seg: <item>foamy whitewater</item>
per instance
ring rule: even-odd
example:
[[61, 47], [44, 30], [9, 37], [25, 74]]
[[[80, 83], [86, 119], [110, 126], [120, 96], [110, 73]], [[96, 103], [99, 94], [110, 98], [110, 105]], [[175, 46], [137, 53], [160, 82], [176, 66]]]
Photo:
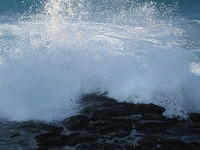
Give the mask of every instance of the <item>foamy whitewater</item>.
[[10, 4], [6, 10], [6, 3], [15, 3], [15, 1], [8, 0], [1, 4], [3, 10], [0, 14], [0, 118], [6, 120], [14, 120], [21, 121], [34, 119], [48, 121], [59, 120], [65, 117], [76, 113], [79, 109], [78, 103], [82, 95], [97, 92], [107, 92], [109, 97], [115, 98], [119, 101], [124, 101], [136, 103], [153, 103], [166, 107], [166, 115], [170, 116], [175, 115], [185, 116], [190, 112], [200, 112], [200, 60], [199, 56], [200, 48], [200, 29], [198, 15], [189, 21], [186, 16], [179, 14], [178, 10], [181, 10], [178, 2], [167, 4], [163, 2], [150, 1], [116, 0], [111, 1], [103, 0], [53, 0], [41, 1], [37, 0], [34, 4], [27, 5], [27, 1], [21, 1], [19, 9], [17, 9], [17, 2], [12, 6], [15, 11], [13, 12]]

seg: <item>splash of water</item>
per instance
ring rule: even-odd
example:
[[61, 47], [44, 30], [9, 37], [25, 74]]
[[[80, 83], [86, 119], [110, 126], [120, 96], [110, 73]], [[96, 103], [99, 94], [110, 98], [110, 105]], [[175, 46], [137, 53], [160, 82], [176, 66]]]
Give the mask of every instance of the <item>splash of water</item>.
[[183, 115], [191, 111], [200, 111], [200, 107], [196, 105], [200, 96], [198, 93], [200, 80], [191, 70], [191, 65], [197, 58], [195, 54], [191, 51], [187, 51], [184, 47], [183, 30], [176, 23], [173, 17], [170, 16], [172, 8], [164, 8], [170, 13], [162, 13], [159, 8], [158, 4], [153, 2], [136, 3], [130, 3], [130, 1], [118, 1], [118, 0], [111, 2], [90, 0], [50, 0], [44, 3], [44, 9], [39, 13], [24, 17], [15, 25], [0, 25], [4, 33], [1, 39], [0, 48], [1, 53], [0, 78], [0, 117], [9, 120], [24, 120], [35, 119], [51, 121], [61, 119], [76, 112], [78, 109], [76, 102], [82, 95], [98, 91], [102, 92], [107, 91], [109, 96], [121, 101], [159, 104], [167, 108], [167, 115]]

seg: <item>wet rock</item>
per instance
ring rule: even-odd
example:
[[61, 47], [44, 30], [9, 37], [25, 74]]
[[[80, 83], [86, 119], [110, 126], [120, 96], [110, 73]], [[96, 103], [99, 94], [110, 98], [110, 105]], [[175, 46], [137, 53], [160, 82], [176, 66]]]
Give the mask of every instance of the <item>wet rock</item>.
[[163, 150], [191, 150], [189, 149], [193, 150], [197, 150], [192, 148], [194, 147], [191, 147], [191, 145], [187, 144], [179, 139], [178, 138], [178, 137], [169, 136], [167, 135], [163, 136], [159, 134], [154, 134], [156, 135], [149, 135], [144, 138], [140, 141], [139, 140], [139, 144], [136, 149], [142, 150], [145, 149], [149, 150], [147, 149], [158, 150], [156, 149]]
[[[132, 149], [129, 150], [157, 150], [157, 149], [150, 147], [142, 145], [138, 145], [136, 146]], [[160, 150], [160, 149], [159, 148], [159, 150]]]
[[189, 121], [181, 121], [177, 123], [172, 125], [170, 128], [167, 129], [170, 130], [174, 132], [179, 135], [195, 134], [198, 134], [198, 129], [199, 131], [200, 127], [194, 123]]
[[108, 106], [106, 106], [100, 107], [96, 109], [93, 111], [89, 112], [90, 117], [91, 115], [92, 120], [108, 119], [112, 117], [119, 116], [127, 116], [132, 115], [133, 105], [124, 103], [121, 103], [117, 104], [112, 104]]
[[45, 133], [47, 134], [43, 134], [36, 136], [36, 138], [38, 145], [39, 149], [37, 150], [43, 150], [47, 149], [58, 148], [63, 147], [68, 145], [69, 146], [74, 146], [81, 143], [88, 142], [92, 142], [97, 140], [99, 138], [96, 135], [75, 133], [72, 133], [68, 135], [62, 135], [54, 133]]
[[91, 142], [93, 143], [84, 143], [79, 145], [76, 149], [79, 150], [122, 150], [124, 149], [123, 146], [122, 146], [118, 143], [113, 143], [115, 142], [111, 143], [107, 143], [103, 142], [101, 143], [95, 142]]
[[140, 120], [142, 121], [138, 121], [135, 125], [135, 126], [137, 130], [141, 130], [147, 132], [152, 132], [159, 131], [171, 126], [171, 123], [166, 121], [156, 120]]
[[155, 133], [146, 134], [141, 140], [139, 140], [138, 144], [139, 144], [136, 149], [147, 149], [158, 150], [156, 149], [163, 150], [198, 150], [199, 148], [199, 137], [196, 138], [195, 136], [193, 137], [192, 135], [188, 134], [188, 136], [182, 136], [174, 134], [168, 134], [159, 132], [155, 132]]
[[153, 148], [156, 143], [156, 141], [151, 137], [146, 137], [144, 138], [138, 142], [139, 146], [138, 144], [137, 149], [141, 149], [147, 147], [150, 149]]
[[166, 110], [164, 108], [153, 104], [138, 104], [134, 105], [135, 107], [135, 108], [133, 112], [133, 113], [146, 114], [151, 113], [160, 114], [164, 114], [162, 113]]
[[117, 117], [121, 116], [121, 117], [125, 116], [129, 116], [139, 114], [139, 115], [152, 113], [153, 114], [159, 114], [161, 115], [165, 110], [165, 109], [159, 106], [152, 104], [134, 104], [122, 102], [121, 103], [117, 102], [113, 99], [107, 98], [109, 97], [95, 95], [93, 94], [94, 95], [89, 95], [83, 98], [83, 101], [87, 104], [84, 104], [84, 108], [81, 111], [81, 113], [86, 115], [93, 120], [108, 119], [108, 118]]
[[72, 134], [68, 136], [65, 137], [65, 145], [72, 146], [76, 146], [78, 144], [84, 143], [97, 141], [98, 139], [99, 138], [95, 135], [91, 134], [85, 134], [81, 133], [83, 134]]
[[30, 132], [37, 133], [42, 131], [55, 132], [61, 133], [63, 130], [63, 128], [59, 127], [58, 127], [55, 125], [53, 125], [41, 122], [33, 121], [27, 121], [29, 122], [24, 122], [19, 124], [19, 128], [23, 128], [25, 130]]
[[143, 115], [143, 119], [146, 120], [165, 120], [165, 119], [162, 115], [155, 113], [146, 113]]
[[21, 135], [20, 133], [17, 133], [11, 136], [9, 137], [12, 139], [17, 137]]
[[182, 120], [178, 117], [174, 118], [176, 117], [172, 118], [165, 118], [164, 120], [172, 124], [173, 125], [177, 125], [175, 124], [179, 123], [185, 122], [185, 120]]
[[66, 128], [73, 130], [80, 130], [86, 128], [89, 122], [89, 121], [88, 117], [87, 117], [83, 115], [76, 115], [78, 116], [73, 116], [69, 118], [64, 120], [63, 123]]
[[46, 134], [41, 134], [36, 136], [35, 139], [40, 143], [41, 143], [47, 139], [53, 137], [60, 136], [60, 134], [56, 133], [44, 133]]
[[200, 114], [198, 113], [191, 113], [190, 115], [190, 119], [195, 122], [200, 122]]
[[200, 136], [200, 127], [194, 127], [189, 129], [188, 130], [188, 131], [195, 134], [199, 134]]
[[[116, 101], [103, 95], [94, 95], [88, 95], [83, 98], [84, 102], [82, 102], [83, 108], [78, 115], [70, 117], [56, 124], [47, 124], [43, 122], [32, 122], [34, 121], [19, 123], [21, 124], [15, 123], [12, 125], [9, 124], [9, 128], [5, 125], [9, 132], [5, 132], [4, 128], [0, 128], [1, 134], [0, 139], [0, 143], [2, 139], [8, 143], [14, 143], [11, 147], [22, 147], [25, 149], [29, 149], [36, 150], [32, 143], [24, 142], [30, 137], [31, 142], [35, 138], [38, 148], [37, 150], [67, 150], [71, 149], [82, 150], [200, 150], [200, 133], [199, 114], [191, 114], [189, 119], [184, 120], [177, 117], [169, 118], [162, 115], [165, 109], [153, 104], [132, 104]], [[0, 144], [0, 149], [3, 147]]]
[[66, 136], [55, 133], [45, 133], [47, 134], [43, 134], [36, 136], [36, 140], [38, 144], [39, 149], [37, 150], [43, 150], [52, 148], [61, 147], [65, 145], [65, 142]]
[[89, 94], [82, 97], [82, 102], [81, 100], [82, 105], [89, 106], [97, 107], [100, 106], [104, 106], [114, 104], [115, 104], [118, 102], [114, 99], [110, 98], [104, 95], [107, 93], [100, 94], [96, 93], [92, 94]]
[[59, 148], [49, 149], [50, 150], [76, 150], [76, 148], [68, 146], [64, 146], [66, 147]]
[[180, 140], [176, 140], [172, 139], [173, 140], [168, 140], [160, 141], [159, 144], [159, 148], [162, 150], [199, 150], [199, 147], [196, 145], [191, 143], [189, 144], [184, 142]]
[[118, 136], [122, 137], [120, 136], [125, 136], [129, 135], [132, 129], [132, 122], [129, 120], [120, 120], [114, 119], [110, 119], [108, 120], [104, 120], [94, 121], [90, 123], [88, 127], [88, 131], [91, 132], [101, 134], [108, 134], [112, 133], [112, 135]]
[[139, 114], [132, 114], [134, 115], [126, 116], [122, 116], [112, 117], [112, 119], [124, 120], [128, 120], [133, 122], [138, 121], [143, 119], [143, 115]]
[[112, 117], [121, 116], [129, 116], [135, 114], [145, 114], [149, 113], [162, 114], [165, 110], [164, 108], [151, 104], [148, 105], [144, 104], [136, 104], [120, 103], [112, 104], [111, 104], [108, 106], [100, 107], [94, 110], [87, 110], [89, 109], [85, 108], [85, 111], [90, 115], [93, 120], [104, 119]]

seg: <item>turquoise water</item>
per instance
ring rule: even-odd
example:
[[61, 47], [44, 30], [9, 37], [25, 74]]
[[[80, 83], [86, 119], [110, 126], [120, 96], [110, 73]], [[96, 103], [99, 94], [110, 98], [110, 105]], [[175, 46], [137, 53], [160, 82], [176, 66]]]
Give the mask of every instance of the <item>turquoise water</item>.
[[199, 57], [200, 47], [200, 0], [145, 0], [141, 1], [137, 0], [48, 0], [0, 0], [0, 118], [7, 120], [16, 120], [20, 121], [33, 119], [50, 121], [55, 120], [59, 120], [78, 111], [79, 110], [78, 101], [82, 95], [94, 92], [108, 92], [108, 96], [115, 98], [120, 101], [124, 101], [138, 103], [153, 103], [164, 106], [167, 110], [165, 114], [169, 116], [178, 115], [184, 117], [191, 112], [200, 112], [200, 96], [199, 92], [200, 88], [200, 61]]

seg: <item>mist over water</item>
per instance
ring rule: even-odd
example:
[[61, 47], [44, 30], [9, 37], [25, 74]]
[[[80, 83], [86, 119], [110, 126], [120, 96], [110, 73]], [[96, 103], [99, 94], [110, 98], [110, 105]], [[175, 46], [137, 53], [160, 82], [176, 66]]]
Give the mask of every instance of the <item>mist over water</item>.
[[188, 26], [195, 30], [199, 28], [198, 18], [193, 19], [192, 25], [188, 18], [178, 14], [178, 3], [168, 3], [152, 1], [145, 1], [115, 0], [111, 1], [101, 0], [47, 0], [45, 1], [35, 1], [26, 8], [27, 1], [23, 1], [20, 5], [19, 9], [14, 10], [21, 13], [12, 20], [13, 15], [6, 13], [0, 16], [0, 30], [0, 118], [7, 120], [16, 120], [20, 121], [33, 119], [49, 121], [62, 119], [67, 116], [71, 115], [79, 110], [78, 103], [82, 95], [97, 92], [107, 92], [109, 97], [115, 98], [119, 101], [124, 101], [136, 103], [152, 103], [164, 106], [167, 110], [165, 115], [179, 115], [184, 117], [188, 112], [200, 112], [200, 96], [199, 92], [200, 88], [200, 76], [199, 53], [200, 47], [197, 38], [197, 32], [193, 31], [188, 32]]

